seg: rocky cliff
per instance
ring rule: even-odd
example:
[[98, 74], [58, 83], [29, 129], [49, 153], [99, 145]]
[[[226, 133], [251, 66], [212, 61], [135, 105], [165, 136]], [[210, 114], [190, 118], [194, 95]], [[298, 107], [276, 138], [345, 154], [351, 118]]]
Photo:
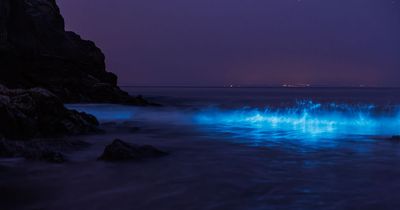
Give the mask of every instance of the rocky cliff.
[[10, 88], [30, 88], [39, 87], [47, 89], [54, 93], [64, 102], [91, 102], [122, 103], [142, 105], [149, 104], [140, 97], [131, 97], [117, 86], [117, 77], [105, 69], [105, 57], [101, 51], [93, 42], [81, 39], [81, 37], [73, 32], [65, 31], [64, 21], [55, 0], [0, 0], [0, 82]]

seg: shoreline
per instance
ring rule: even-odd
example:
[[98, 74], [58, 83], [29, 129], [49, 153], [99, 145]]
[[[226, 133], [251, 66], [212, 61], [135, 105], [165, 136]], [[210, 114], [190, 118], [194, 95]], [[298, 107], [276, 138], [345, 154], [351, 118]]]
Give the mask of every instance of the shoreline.
[[[189, 209], [253, 209], [267, 206], [276, 208], [291, 209], [301, 206], [320, 208], [332, 207], [340, 201], [346, 208], [366, 208], [371, 204], [362, 202], [352, 202], [354, 196], [379, 205], [389, 202], [394, 205], [399, 203], [395, 197], [396, 185], [377, 196], [376, 190], [394, 180], [400, 172], [388, 158], [394, 154], [396, 148], [388, 142], [378, 142], [350, 143], [363, 147], [381, 144], [385, 150], [376, 151], [375, 158], [371, 159], [370, 155], [351, 147], [347, 148], [312, 150], [306, 152], [278, 147], [250, 145], [237, 142], [230, 142], [223, 136], [205, 136], [196, 130], [184, 129], [180, 126], [174, 125], [165, 126], [133, 122], [129, 123], [105, 124], [99, 125], [107, 130], [102, 134], [67, 137], [66, 140], [79, 140], [91, 144], [85, 149], [67, 153], [68, 161], [62, 164], [52, 164], [43, 162], [9, 159], [6, 167], [1, 167], [0, 180], [0, 197], [7, 200], [0, 202], [3, 210], [20, 209], [66, 210], [79, 209], [93, 210], [124, 209]], [[150, 144], [171, 154], [158, 159], [150, 159], [137, 162], [105, 162], [96, 160], [106, 146], [116, 137], [133, 144]], [[352, 190], [359, 183], [371, 183], [369, 174], [376, 170], [387, 170], [385, 178], [376, 183], [359, 187], [362, 193]], [[325, 202], [316, 204], [315, 195]], [[131, 131], [141, 125], [139, 130]], [[5, 164], [0, 159], [0, 166]]]

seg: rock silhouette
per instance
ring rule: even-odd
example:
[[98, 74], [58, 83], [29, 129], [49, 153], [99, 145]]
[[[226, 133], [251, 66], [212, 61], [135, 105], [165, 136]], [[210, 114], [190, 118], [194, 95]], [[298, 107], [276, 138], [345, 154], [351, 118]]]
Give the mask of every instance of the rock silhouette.
[[61, 135], [80, 134], [97, 130], [98, 121], [93, 116], [75, 111], [66, 109], [61, 101], [52, 93], [44, 89], [37, 88], [26, 90], [21, 89], [11, 90], [0, 85], [0, 136], [10, 139], [22, 139], [38, 137], [48, 137]]
[[104, 54], [92, 41], [84, 40], [78, 35], [73, 32], [65, 31], [64, 20], [57, 5], [55, 0], [0, 0], [0, 83], [10, 88], [30, 88], [41, 87], [49, 90], [59, 97], [63, 102], [92, 102], [119, 103], [139, 105], [150, 105], [142, 97], [131, 97], [117, 86], [117, 76], [112, 73], [106, 71]]
[[106, 147], [103, 154], [99, 157], [99, 160], [112, 161], [117, 161], [136, 160], [140, 160], [148, 158], [161, 157], [167, 155], [167, 153], [156, 148], [152, 146], [146, 145], [143, 146], [130, 144], [123, 141], [119, 139], [115, 139], [110, 145], [106, 146]]

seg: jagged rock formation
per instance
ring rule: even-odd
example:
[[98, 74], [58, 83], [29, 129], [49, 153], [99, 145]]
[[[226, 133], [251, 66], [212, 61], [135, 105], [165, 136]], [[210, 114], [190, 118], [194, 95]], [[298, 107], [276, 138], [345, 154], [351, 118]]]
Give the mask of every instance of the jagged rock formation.
[[89, 144], [85, 142], [77, 140], [65, 139], [61, 138], [59, 139], [36, 139], [28, 141], [22, 141], [8, 140], [0, 139], [0, 158], [4, 158], [23, 157], [26, 159], [31, 160], [43, 161], [55, 163], [61, 163], [65, 162], [67, 158], [65, 157], [64, 152], [68, 152], [83, 149], [89, 146]]
[[117, 86], [117, 76], [105, 70], [105, 57], [101, 51], [93, 42], [81, 39], [79, 35], [72, 32], [65, 31], [64, 22], [55, 0], [0, 0], [0, 83], [12, 88], [30, 88], [39, 87], [47, 89], [54, 93], [64, 102], [94, 102], [121, 103], [141, 105], [148, 105], [148, 103], [140, 97], [131, 97]]
[[65, 158], [63, 154], [48, 147], [41, 147], [36, 144], [32, 142], [7, 141], [0, 138], [0, 157], [23, 157], [27, 159], [32, 160], [45, 161], [55, 163], [61, 163], [65, 162]]
[[143, 160], [141, 159], [160, 157], [167, 155], [169, 153], [167, 153], [156, 148], [152, 146], [146, 145], [142, 146], [130, 144], [118, 139], [116, 139], [109, 145], [107, 145], [105, 149], [103, 154], [99, 157], [99, 160], [112, 161]]
[[97, 130], [98, 122], [95, 117], [84, 113], [66, 109], [63, 104], [55, 95], [44, 89], [36, 88], [28, 90], [16, 89], [18, 90], [11, 90], [0, 85], [0, 138], [2, 136], [8, 139], [24, 139], [36, 137], [48, 137], [64, 135], [79, 134], [95, 131]]

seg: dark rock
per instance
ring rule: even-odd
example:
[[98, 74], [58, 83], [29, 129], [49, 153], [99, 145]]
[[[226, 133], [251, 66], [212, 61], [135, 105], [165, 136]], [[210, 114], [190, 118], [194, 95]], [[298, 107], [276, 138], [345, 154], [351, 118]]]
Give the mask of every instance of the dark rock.
[[73, 140], [69, 138], [65, 139], [61, 138], [62, 139], [49, 139], [35, 140], [27, 142], [25, 143], [33, 145], [34, 148], [36, 146], [35, 145], [39, 147], [46, 148], [50, 148], [54, 150], [61, 151], [75, 151], [84, 149], [88, 148], [91, 144], [87, 142], [79, 140]]
[[136, 133], [140, 131], [142, 129], [139, 127], [130, 127], [129, 130], [131, 133]]
[[33, 142], [15, 141], [9, 141], [2, 139], [0, 142], [0, 157], [24, 157], [25, 159], [32, 160], [43, 161], [55, 163], [62, 163], [66, 161], [64, 155], [55, 147], [51, 146], [51, 144], [46, 144], [37, 141]]
[[0, 134], [6, 138], [11, 139], [20, 139], [38, 137], [49, 137], [54, 136], [80, 134], [95, 131], [98, 125], [96, 118], [90, 115], [71, 110], [66, 109], [61, 101], [54, 95], [48, 91], [43, 89], [37, 88], [26, 90], [19, 89], [13, 90], [8, 89], [0, 85]]
[[106, 147], [103, 154], [99, 158], [99, 160], [112, 161], [135, 160], [141, 160], [147, 158], [161, 157], [166, 155], [169, 154], [156, 148], [152, 146], [147, 145], [143, 146], [135, 145], [124, 142], [118, 139], [115, 139], [110, 145], [106, 146]]
[[132, 97], [118, 87], [116, 75], [106, 71], [105, 62], [105, 57], [101, 51], [93, 42], [81, 39], [79, 35], [72, 32], [65, 31], [65, 24], [55, 0], [0, 0], [0, 83], [12, 88], [30, 88], [39, 87], [47, 89], [54, 93], [64, 102], [90, 102], [119, 103], [139, 105], [152, 105], [140, 97]]
[[398, 142], [400, 143], [400, 136], [396, 135], [394, 136], [392, 136], [389, 140], [393, 141]]
[[18, 150], [16, 146], [9, 146], [11, 145], [4, 140], [5, 139], [0, 139], [0, 157], [14, 157], [18, 155]]
[[59, 152], [55, 151], [47, 150], [27, 150], [22, 156], [29, 160], [33, 160], [44, 161], [54, 163], [62, 163], [66, 161], [66, 160], [63, 154]]

